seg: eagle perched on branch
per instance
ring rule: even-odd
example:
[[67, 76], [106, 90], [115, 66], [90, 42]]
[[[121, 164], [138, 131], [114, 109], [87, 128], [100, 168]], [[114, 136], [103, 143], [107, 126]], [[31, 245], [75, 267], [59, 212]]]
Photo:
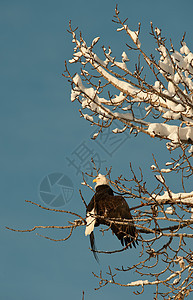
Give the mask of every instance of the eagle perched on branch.
[[[109, 180], [103, 175], [99, 174], [92, 182], [96, 182], [95, 189], [96, 191], [89, 204], [87, 208], [86, 215], [86, 223], [85, 236], [90, 235], [90, 239], [91, 247], [93, 251], [95, 257], [97, 260], [96, 254], [96, 250], [94, 240], [94, 232], [93, 234], [94, 227], [98, 227], [101, 223], [102, 224], [109, 226], [113, 232], [121, 242], [122, 245], [132, 248], [132, 244], [136, 248], [137, 240], [137, 233], [128, 204], [122, 196], [115, 196], [112, 189], [109, 185]], [[120, 221], [124, 219], [128, 219], [128, 224], [117, 224], [116, 221], [122, 222]]]

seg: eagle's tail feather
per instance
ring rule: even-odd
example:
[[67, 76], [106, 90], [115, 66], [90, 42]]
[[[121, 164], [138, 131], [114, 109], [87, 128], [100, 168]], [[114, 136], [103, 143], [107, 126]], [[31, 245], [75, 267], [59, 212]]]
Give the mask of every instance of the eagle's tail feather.
[[137, 237], [136, 231], [134, 226], [124, 227], [126, 226], [120, 226], [122, 227], [116, 226], [114, 223], [113, 225], [112, 223], [111, 228], [113, 232], [121, 242], [122, 246], [126, 246], [128, 245], [131, 249], [133, 245], [136, 249], [136, 243], [138, 246]]
[[97, 262], [98, 263], [99, 263], [99, 259], [96, 252], [95, 252], [97, 249], [95, 243], [95, 239], [94, 234], [95, 233], [91, 232], [90, 237], [90, 243], [91, 247], [94, 257]]
[[127, 237], [124, 238], [125, 244], [126, 247], [128, 244], [131, 249], [132, 247], [132, 245], [133, 243], [131, 238], [127, 236]]

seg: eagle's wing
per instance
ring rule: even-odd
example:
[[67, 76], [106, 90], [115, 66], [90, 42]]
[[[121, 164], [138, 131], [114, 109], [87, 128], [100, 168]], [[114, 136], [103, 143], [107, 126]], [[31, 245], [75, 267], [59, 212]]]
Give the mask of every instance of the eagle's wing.
[[96, 221], [95, 215], [96, 213], [94, 206], [91, 211], [87, 211], [86, 218], [86, 223], [85, 236], [92, 234], [90, 233], [93, 232]]
[[86, 215], [86, 226], [85, 233], [86, 237], [88, 234], [90, 237], [90, 242], [91, 248], [93, 252], [93, 254], [97, 262], [99, 263], [99, 260], [96, 252], [95, 252], [97, 249], [95, 243], [95, 239], [93, 231], [95, 226], [96, 226], [96, 219], [94, 215], [97, 213], [96, 210], [94, 198], [94, 195], [90, 202], [87, 208]]
[[[125, 219], [129, 220], [127, 225], [123, 225], [121, 224], [111, 223], [111, 229], [113, 232], [121, 242], [123, 246], [129, 245], [131, 249], [132, 245], [133, 244], [135, 248], [135, 241], [137, 244], [137, 233], [128, 204], [122, 196], [115, 196], [110, 195], [105, 199], [103, 199], [103, 203], [99, 203], [99, 214], [104, 216], [108, 219], [115, 218], [116, 219], [120, 219], [116, 221], [120, 221], [124, 219]], [[110, 225], [107, 219], [106, 225]]]

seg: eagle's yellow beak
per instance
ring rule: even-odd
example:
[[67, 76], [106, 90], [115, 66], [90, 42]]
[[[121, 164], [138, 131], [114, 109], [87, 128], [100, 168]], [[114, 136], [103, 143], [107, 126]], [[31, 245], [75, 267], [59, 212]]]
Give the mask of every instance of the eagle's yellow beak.
[[97, 178], [96, 177], [93, 181], [94, 182], [92, 183], [97, 182]]

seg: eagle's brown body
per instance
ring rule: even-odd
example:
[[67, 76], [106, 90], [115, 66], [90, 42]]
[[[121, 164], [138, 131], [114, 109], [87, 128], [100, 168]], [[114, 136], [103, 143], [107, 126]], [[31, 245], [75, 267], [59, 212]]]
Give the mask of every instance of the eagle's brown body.
[[[87, 208], [87, 217], [91, 211], [96, 217], [94, 219], [94, 224], [92, 224], [92, 232], [88, 233], [90, 235], [91, 247], [94, 248], [94, 240], [93, 229], [101, 224], [109, 226], [113, 232], [121, 242], [123, 246], [136, 247], [135, 243], [137, 243], [137, 233], [128, 204], [122, 196], [115, 196], [112, 190], [108, 184], [105, 184], [96, 186], [96, 192], [92, 198]], [[114, 220], [120, 222], [125, 219], [129, 220], [127, 224], [118, 224], [111, 222], [109, 222]]]

